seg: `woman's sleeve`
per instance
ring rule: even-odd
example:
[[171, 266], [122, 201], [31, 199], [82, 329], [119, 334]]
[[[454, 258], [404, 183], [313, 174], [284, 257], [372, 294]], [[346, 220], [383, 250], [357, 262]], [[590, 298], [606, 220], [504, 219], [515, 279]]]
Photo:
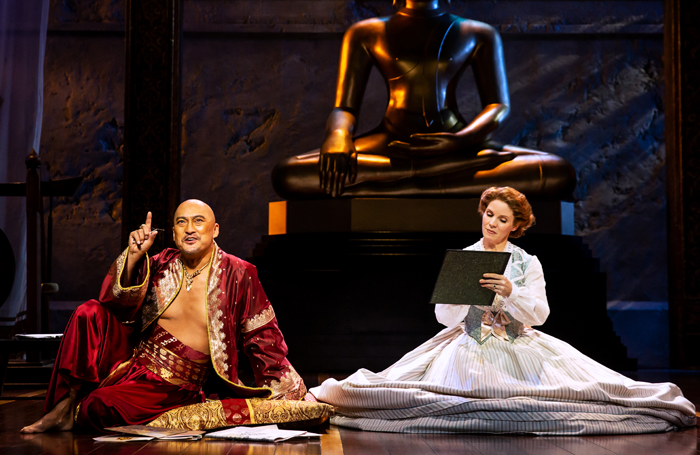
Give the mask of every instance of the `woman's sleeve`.
[[453, 328], [459, 325], [465, 318], [470, 308], [470, 305], [462, 305], [436, 304], [435, 313], [437, 321], [449, 328]]
[[550, 312], [547, 300], [545, 288], [546, 285], [541, 264], [537, 257], [533, 257], [525, 272], [525, 284], [522, 286], [518, 286], [513, 283], [513, 290], [510, 296], [505, 299], [506, 310], [519, 321], [530, 326], [536, 326], [544, 324]]

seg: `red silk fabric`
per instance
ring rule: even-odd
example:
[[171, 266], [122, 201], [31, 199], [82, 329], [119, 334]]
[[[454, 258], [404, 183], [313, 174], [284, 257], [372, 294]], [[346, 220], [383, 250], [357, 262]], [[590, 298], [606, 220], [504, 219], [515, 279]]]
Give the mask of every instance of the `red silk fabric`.
[[[99, 301], [91, 300], [77, 309], [67, 327], [58, 355], [45, 403], [46, 413], [69, 394], [71, 388], [78, 390], [78, 401], [82, 403], [76, 416], [80, 425], [99, 430], [106, 426], [143, 423], [174, 407], [201, 402], [202, 396], [198, 387], [188, 391], [172, 377], [187, 381], [200, 373], [194, 364], [190, 376], [176, 373], [168, 374], [168, 365], [158, 360], [124, 363], [131, 358], [139, 341], [148, 336], [158, 317], [175, 298], [181, 287], [182, 273], [178, 250], [168, 249], [142, 262], [132, 283], [119, 284], [119, 277], [126, 259], [126, 251], [113, 263], [102, 285]], [[297, 400], [304, 397], [306, 390], [302, 379], [286, 358], [287, 348], [273, 311], [260, 283], [254, 266], [214, 247], [205, 298], [212, 363], [217, 377], [213, 384], [219, 396], [240, 398], [261, 397]], [[238, 350], [244, 351], [252, 365], [257, 387], [245, 387], [238, 382]], [[218, 385], [224, 385], [227, 390], [219, 390]]]
[[245, 399], [223, 399], [221, 402], [228, 425], [240, 425], [251, 424], [250, 411], [247, 403]]
[[[258, 278], [256, 268], [251, 264], [225, 252], [215, 245], [212, 254], [205, 299], [212, 362], [217, 376], [223, 379], [229, 390], [222, 395], [239, 398], [263, 397], [301, 399], [307, 393], [303, 381], [286, 358], [288, 349], [278, 325], [274, 312]], [[176, 297], [182, 286], [183, 275], [179, 250], [167, 249], [148, 259], [143, 259], [129, 283], [119, 283], [119, 277], [126, 260], [126, 251], [113, 263], [102, 285], [99, 301], [108, 308], [122, 321], [128, 321], [145, 331]], [[238, 384], [238, 356], [241, 351], [247, 355], [255, 375], [256, 387], [243, 387]]]
[[[131, 340], [132, 330], [118, 321], [114, 315], [95, 300], [90, 300], [76, 309], [66, 329], [58, 354], [43, 411], [47, 412], [68, 395], [71, 387], [78, 389], [79, 408], [76, 417], [76, 423], [85, 429], [100, 431], [107, 427], [118, 425], [144, 424], [152, 420], [162, 413], [180, 406], [204, 402], [202, 392], [188, 390], [170, 383], [152, 372], [133, 357], [135, 343]], [[171, 339], [168, 344], [169, 348], [186, 358], [201, 360], [205, 355]], [[154, 331], [165, 331], [157, 326]], [[108, 384], [100, 387], [101, 382]]]
[[57, 404], [68, 396], [71, 387], [79, 389], [79, 399], [97, 387], [117, 366], [131, 357], [135, 346], [131, 341], [132, 329], [118, 321], [111, 312], [101, 306], [97, 300], [90, 300], [77, 308], [69, 321], [60, 345], [48, 390], [43, 412], [48, 412]]
[[146, 424], [164, 412], [181, 406], [204, 402], [204, 396], [199, 392], [194, 392], [171, 384], [153, 373], [138, 362], [134, 362], [129, 370], [116, 384], [100, 388], [93, 391], [82, 400], [76, 418], [76, 422], [81, 428], [100, 431], [107, 427], [121, 425], [135, 425]]

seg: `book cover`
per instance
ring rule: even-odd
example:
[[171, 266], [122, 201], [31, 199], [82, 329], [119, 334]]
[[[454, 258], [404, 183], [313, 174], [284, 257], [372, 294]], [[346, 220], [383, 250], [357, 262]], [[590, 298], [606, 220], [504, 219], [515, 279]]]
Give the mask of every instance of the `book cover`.
[[492, 252], [465, 250], [447, 250], [434, 289], [430, 302], [432, 304], [478, 305], [489, 306], [493, 303], [496, 293], [492, 290], [481, 286], [479, 280], [483, 279], [484, 273], [504, 274], [511, 253], [503, 252]]

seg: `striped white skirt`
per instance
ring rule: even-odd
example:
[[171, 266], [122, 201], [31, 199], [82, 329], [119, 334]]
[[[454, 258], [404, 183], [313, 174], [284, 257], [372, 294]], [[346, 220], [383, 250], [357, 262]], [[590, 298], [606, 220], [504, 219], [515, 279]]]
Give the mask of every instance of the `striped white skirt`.
[[330, 379], [310, 391], [320, 400], [335, 405], [337, 414], [331, 421], [337, 425], [372, 431], [426, 433], [438, 432], [525, 433], [560, 435], [643, 433], [666, 431], [696, 424], [695, 408], [674, 384], [637, 382], [607, 368], [582, 354], [565, 342], [533, 329], [528, 329], [513, 344], [491, 337], [482, 345], [464, 333], [461, 327], [444, 330], [379, 374], [362, 369], [341, 382]]

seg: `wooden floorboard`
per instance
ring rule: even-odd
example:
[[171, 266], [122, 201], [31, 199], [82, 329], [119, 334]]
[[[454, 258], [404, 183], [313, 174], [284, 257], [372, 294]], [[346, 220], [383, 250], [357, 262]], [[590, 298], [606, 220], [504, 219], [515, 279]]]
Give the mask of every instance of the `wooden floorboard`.
[[482, 455], [469, 441], [469, 435], [440, 434], [425, 434], [420, 437], [430, 446], [434, 453], [442, 455]]
[[620, 455], [620, 454], [597, 444], [588, 438], [584, 437], [570, 436], [564, 437], [547, 437], [547, 441], [566, 451], [567, 451], [574, 455]]
[[523, 452], [529, 455], [570, 455], [572, 453], [558, 446], [547, 440], [549, 438], [543, 437], [507, 436], [511, 444]]
[[194, 449], [194, 451], [189, 453], [202, 453], [197, 451], [199, 447], [198, 441], [158, 441], [156, 442], [150, 442], [146, 444], [138, 451], [138, 455], [150, 455], [171, 454], [173, 455], [187, 453], [188, 450]]
[[666, 455], [684, 455], [690, 453], [697, 454], [697, 440], [694, 447], [689, 447], [677, 441], [672, 440], [668, 437], [669, 433], [663, 433], [661, 434], [629, 435], [622, 436], [621, 439], [624, 439], [638, 445], [639, 450], [645, 450], [649, 451], [653, 450]]
[[484, 455], [527, 455], [526, 453], [511, 442], [513, 438], [512, 436], [488, 435], [465, 435], [472, 446], [480, 453]]
[[369, 432], [341, 428], [339, 432], [343, 447], [344, 455], [360, 455], [367, 454], [390, 455], [390, 452], [385, 448], [381, 437], [381, 433]]
[[381, 433], [379, 434], [383, 445], [390, 455], [404, 455], [410, 453], [419, 453], [427, 455], [436, 455], [435, 451], [430, 446], [420, 435], [416, 434]]
[[682, 430], [677, 432], [667, 433], [665, 435], [668, 440], [683, 445], [684, 447], [695, 448], [697, 449], [700, 444], [700, 440], [699, 442], [698, 439], [700, 435], [697, 427]]
[[626, 454], [641, 453], [651, 455], [658, 455], [662, 453], [655, 450], [649, 447], [644, 446], [634, 438], [632, 439], [628, 439], [623, 436], [619, 436], [601, 436], [589, 437], [587, 440], [592, 443], [602, 447], [616, 454]]
[[[43, 404], [40, 400], [13, 400], [9, 397], [0, 406], [0, 455], [76, 455], [80, 454], [105, 455], [154, 455], [158, 454], [207, 455], [295, 455], [299, 454], [324, 455], [410, 455], [414, 454], [439, 455], [700, 455], [698, 427], [675, 432], [643, 435], [548, 437], [505, 435], [439, 434], [404, 434], [367, 432], [331, 426], [321, 430], [323, 435], [320, 441], [305, 441], [276, 444], [247, 444], [216, 440], [188, 441], [157, 441], [114, 443], [102, 443], [92, 440], [95, 435], [77, 432], [64, 432], [35, 435], [23, 435], [18, 432], [24, 426], [30, 424], [41, 416]], [[685, 391], [700, 385], [700, 375], [693, 377], [684, 373], [680, 382], [687, 381], [680, 386]]]

